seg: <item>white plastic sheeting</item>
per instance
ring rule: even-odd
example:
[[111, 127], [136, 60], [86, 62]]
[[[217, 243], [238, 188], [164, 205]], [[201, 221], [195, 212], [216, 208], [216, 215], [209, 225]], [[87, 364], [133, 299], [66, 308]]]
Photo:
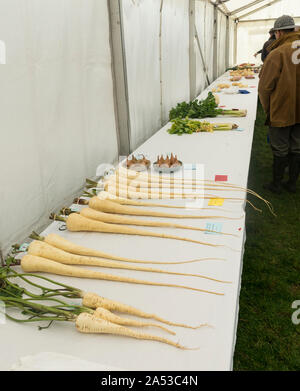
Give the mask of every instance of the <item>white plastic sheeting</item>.
[[164, 0], [162, 11], [162, 53], [162, 102], [163, 106], [162, 119], [163, 124], [168, 121], [170, 109], [175, 106], [179, 102], [189, 100], [190, 95], [189, 74], [189, 0]]
[[37, 230], [48, 223], [49, 212], [61, 205], [83, 186], [85, 177], [95, 175], [97, 165], [101, 162], [113, 162], [117, 157], [117, 141], [115, 121], [111, 67], [111, 56], [109, 42], [109, 19], [106, 1], [90, 0], [0, 0], [0, 39], [5, 42], [7, 50], [7, 65], [0, 65], [1, 150], [0, 159], [0, 245], [3, 252], [9, 249], [10, 245], [23, 238], [33, 229]]
[[[246, 19], [257, 19], [276, 18], [284, 14], [287, 14], [293, 16], [300, 16], [300, 2], [297, 0], [281, 0], [267, 7], [246, 17]], [[226, 2], [226, 6], [230, 11], [234, 11], [239, 8], [249, 4], [254, 1], [248, 0], [231, 0]], [[241, 16], [264, 6], [268, 4], [272, 1], [270, 0], [264, 0], [244, 10], [243, 10], [236, 15]]]
[[[225, 5], [230, 12], [232, 12], [242, 7], [246, 6], [251, 3], [253, 3], [254, 0], [228, 0]], [[268, 3], [270, 3], [271, 0], [261, 0], [261, 2], [256, 4], [255, 5], [244, 10], [238, 13], [238, 15], [241, 15], [252, 10], [262, 6]]]
[[127, 73], [130, 121], [130, 146], [133, 150], [157, 131], [168, 118], [169, 110], [180, 101], [189, 99], [189, 0], [135, 0], [122, 0], [122, 14], [124, 34], [124, 41]]
[[130, 125], [131, 129], [130, 136], [130, 145], [132, 151], [161, 127], [161, 116], [160, 63], [160, 45], [159, 41], [160, 25], [160, 14], [161, 0], [123, 0], [121, 4], [122, 6], [122, 14], [124, 37], [128, 90]]
[[269, 7], [267, 7], [251, 15], [247, 16], [247, 19], [261, 19], [276, 18], [286, 14], [290, 15], [294, 17], [300, 16], [300, 1], [290, 0], [282, 0]]
[[[189, 99], [190, 94], [189, 67], [189, 0], [122, 0], [122, 17], [128, 88], [130, 127], [130, 146], [132, 151], [152, 135], [167, 121], [170, 109], [179, 102]], [[213, 82], [214, 22], [214, 6], [207, 0], [196, 0], [195, 5], [195, 23], [210, 82]], [[226, 16], [219, 12], [218, 21], [219, 32], [218, 39], [219, 58], [218, 63], [218, 75], [224, 73], [226, 66]], [[196, 56], [196, 90], [198, 95], [207, 85], [206, 77], [203, 69], [203, 65], [196, 39], [194, 45]]]
[[[237, 41], [237, 63], [246, 62], [255, 62], [260, 63], [260, 57], [254, 58], [253, 54], [260, 50], [268, 38], [268, 30], [273, 27], [275, 19], [283, 15], [290, 15], [294, 17], [297, 24], [300, 23], [300, 10], [300, 2], [293, 0], [281, 0], [275, 3], [249, 15], [245, 15], [256, 10], [271, 2], [268, 0], [264, 0], [251, 7], [241, 11], [235, 15], [240, 17], [245, 16], [238, 25]], [[231, 0], [225, 3], [230, 12], [251, 3], [250, 0]], [[245, 20], [249, 20], [249, 22], [242, 22]], [[264, 19], [273, 19], [271, 20], [262, 20]], [[234, 49], [232, 48], [232, 54]]]
[[[239, 23], [238, 28], [238, 47], [237, 51], [238, 55], [237, 61], [238, 63], [247, 62], [253, 63], [257, 62], [261, 62], [261, 58], [259, 54], [255, 60], [254, 54], [262, 48], [264, 43], [268, 40], [269, 36], [269, 31], [274, 25], [274, 21], [253, 21], [249, 22]], [[295, 18], [296, 24], [300, 25], [300, 19]]]

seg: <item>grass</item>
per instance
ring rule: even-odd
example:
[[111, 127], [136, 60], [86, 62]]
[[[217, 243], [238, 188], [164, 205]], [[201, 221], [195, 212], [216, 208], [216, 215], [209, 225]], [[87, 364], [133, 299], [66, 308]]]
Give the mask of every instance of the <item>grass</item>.
[[292, 371], [300, 369], [300, 326], [292, 323], [291, 316], [295, 310], [290, 307], [295, 300], [300, 300], [300, 190], [298, 184], [298, 193], [294, 195], [285, 192], [281, 195], [275, 195], [262, 188], [263, 184], [269, 182], [272, 178], [272, 155], [270, 147], [267, 141], [267, 128], [264, 124], [265, 116], [261, 105], [259, 103], [254, 137], [248, 187], [254, 190], [273, 204], [277, 218], [273, 217], [264, 207], [263, 215], [247, 207], [247, 216], [246, 220], [247, 236], [244, 255], [238, 329], [234, 360], [234, 370], [242, 371], [246, 370], [271, 371]]

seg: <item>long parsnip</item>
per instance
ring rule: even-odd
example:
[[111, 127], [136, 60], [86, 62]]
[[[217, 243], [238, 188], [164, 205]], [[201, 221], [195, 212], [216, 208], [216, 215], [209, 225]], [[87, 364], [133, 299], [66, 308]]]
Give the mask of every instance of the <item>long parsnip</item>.
[[126, 327], [109, 322], [98, 317], [87, 313], [82, 313], [77, 317], [76, 322], [76, 326], [77, 330], [83, 333], [94, 333], [120, 335], [134, 338], [139, 339], [155, 341], [164, 343], [181, 349], [191, 350], [177, 343], [162, 337], [156, 336], [149, 334], [143, 333], [139, 333], [130, 329]]
[[234, 236], [238, 236], [234, 234], [213, 231], [202, 228], [189, 226], [173, 223], [164, 222], [148, 220], [142, 220], [136, 219], [122, 215], [107, 213], [103, 212], [90, 208], [83, 208], [80, 212], [81, 215], [87, 218], [107, 223], [118, 224], [122, 224], [140, 226], [162, 227], [183, 229], [200, 231], [203, 232], [214, 232], [223, 235]]
[[226, 245], [215, 244], [204, 242], [182, 237], [149, 231], [136, 229], [125, 226], [114, 224], [110, 224], [86, 218], [77, 213], [73, 213], [66, 218], [66, 225], [68, 230], [72, 232], [94, 232], [109, 233], [122, 234], [154, 237], [166, 239], [170, 239], [184, 241], [204, 245], [212, 247], [226, 247]]
[[84, 292], [82, 295], [82, 304], [86, 307], [94, 309], [101, 307], [109, 310], [110, 311], [114, 311], [131, 315], [147, 319], [153, 319], [160, 322], [171, 326], [187, 328], [192, 329], [198, 329], [204, 326], [207, 326], [207, 324], [201, 324], [197, 326], [193, 326], [181, 323], [173, 322], [165, 319], [155, 314], [146, 312], [115, 300], [113, 300], [103, 297], [91, 292]]
[[[123, 184], [111, 181], [109, 181], [104, 184], [104, 190], [112, 194], [117, 195], [119, 191], [126, 192], [131, 195], [131, 199], [133, 194], [140, 194], [142, 198], [146, 193], [147, 197], [146, 198], [166, 199], [179, 198], [181, 199], [186, 198], [200, 198], [204, 197], [204, 191], [198, 191], [188, 193], [181, 189], [181, 191], [173, 191], [173, 189], [167, 189], [145, 188], [145, 189]], [[238, 200], [243, 200], [238, 198], [232, 198]], [[214, 198], [211, 195], [210, 198]]]
[[76, 255], [66, 252], [50, 245], [44, 242], [38, 241], [32, 241], [28, 248], [28, 254], [52, 260], [63, 264], [72, 265], [99, 266], [99, 267], [110, 268], [123, 269], [137, 271], [149, 272], [176, 275], [195, 277], [206, 279], [217, 282], [224, 283], [229, 283], [228, 281], [224, 281], [220, 280], [210, 277], [198, 274], [180, 273], [146, 267], [135, 266], [113, 261], [109, 261], [106, 259], [96, 258], [84, 256]]
[[87, 248], [88, 247], [78, 245], [64, 238], [59, 235], [53, 233], [43, 237], [40, 236], [35, 233], [31, 235], [31, 239], [44, 241], [49, 244], [57, 248], [73, 254], [110, 259], [120, 261], [132, 263], [151, 264], [169, 265], [180, 264], [191, 263], [216, 260], [217, 261], [223, 261], [226, 259], [220, 258], [203, 258], [186, 261], [169, 262], [165, 262], [141, 260], [116, 256], [117, 255], [108, 254], [98, 250]]
[[179, 184], [192, 184], [194, 185], [199, 184], [203, 186], [210, 187], [221, 190], [228, 188], [234, 191], [242, 191], [250, 194], [256, 197], [265, 203], [272, 214], [276, 216], [274, 212], [274, 209], [271, 203], [252, 190], [231, 183], [225, 182], [217, 182], [204, 179], [203, 180], [197, 179], [173, 178], [167, 177], [167, 176], [144, 173], [143, 172], [139, 173], [135, 172], [136, 171], [126, 169], [121, 166], [120, 165], [115, 174], [111, 177], [112, 179], [116, 178], [116, 180], [121, 186], [121, 181], [125, 178], [127, 182], [130, 180], [135, 180], [141, 183], [154, 183]]
[[130, 206], [123, 205], [107, 200], [101, 200], [96, 196], [91, 198], [89, 202], [89, 207], [98, 211], [115, 214], [126, 215], [142, 216], [161, 217], [169, 218], [186, 219], [221, 219], [238, 220], [242, 218], [242, 216], [238, 218], [232, 218], [224, 216], [212, 216], [198, 215], [176, 214], [153, 211], [148, 209], [141, 208], [137, 208]]
[[21, 261], [21, 266], [24, 271], [29, 273], [44, 272], [59, 275], [92, 279], [104, 280], [137, 284], [158, 286], [173, 287], [191, 290], [206, 293], [217, 295], [225, 295], [222, 293], [211, 291], [204, 290], [187, 286], [180, 285], [174, 284], [169, 284], [159, 283], [118, 276], [99, 272], [91, 270], [73, 266], [66, 265], [44, 258], [31, 255], [24, 255]]
[[170, 334], [175, 335], [176, 333], [171, 330], [160, 325], [156, 323], [138, 321], [134, 319], [131, 319], [118, 316], [106, 309], [101, 307], [99, 307], [95, 310], [94, 315], [95, 317], [117, 324], [125, 326], [142, 327], [157, 327]]
[[[117, 197], [121, 197], [129, 199], [138, 200], [142, 199], [145, 200], [162, 200], [166, 199], [170, 200], [181, 199], [199, 199], [208, 200], [218, 198], [221, 196], [215, 194], [205, 194], [205, 195], [197, 193], [173, 193], [171, 192], [167, 193], [150, 191], [146, 192], [138, 191], [131, 187], [119, 186], [107, 185], [104, 190], [113, 196]], [[225, 201], [234, 202], [244, 202], [245, 199], [241, 198], [231, 197], [226, 197], [222, 196]], [[246, 198], [246, 204], [247, 203], [255, 210], [262, 213], [262, 210], [258, 208]]]
[[[156, 203], [146, 202], [120, 197], [115, 196], [105, 191], [102, 191], [98, 193], [97, 197], [101, 199], [107, 199], [110, 201], [118, 203], [122, 205], [140, 206], [153, 207], [159, 207], [177, 209], [190, 209], [185, 205], [176, 205], [166, 204]], [[206, 208], [201, 208], [195, 204], [194, 208], [191, 209], [196, 210], [208, 210], [210, 211], [215, 210], [227, 212], [231, 212], [232, 211], [226, 209], [220, 208], [212, 208], [214, 207]], [[83, 201], [83, 205], [88, 205], [89, 201], [87, 200]]]
[[207, 191], [207, 190], [230, 191], [237, 191], [244, 192], [244, 189], [237, 188], [213, 183], [209, 183], [205, 182], [201, 183], [189, 183], [181, 182], [183, 183], [175, 182], [168, 182], [164, 180], [160, 182], [156, 181], [152, 182], [150, 177], [148, 181], [140, 179], [133, 179], [133, 180], [120, 176], [111, 176], [105, 183], [105, 185], [120, 186], [124, 186], [133, 188], [137, 191], [141, 190], [144, 191], [150, 190], [156, 191], [163, 190], [168, 191], [171, 189], [192, 190], [196, 191], [197, 190]]

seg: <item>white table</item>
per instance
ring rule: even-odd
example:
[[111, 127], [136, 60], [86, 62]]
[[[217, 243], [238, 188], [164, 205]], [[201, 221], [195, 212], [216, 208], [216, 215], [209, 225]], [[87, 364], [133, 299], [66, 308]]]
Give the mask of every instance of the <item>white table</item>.
[[[62, 232], [61, 235], [79, 244], [127, 257], [160, 261], [183, 260], [210, 257], [225, 258], [226, 261], [210, 261], [165, 267], [175, 271], [204, 274], [232, 282], [226, 285], [194, 277], [187, 277], [121, 270], [103, 269], [104, 272], [135, 277], [141, 279], [173, 283], [224, 292], [223, 297], [174, 288], [136, 285], [106, 281], [87, 280], [55, 276], [54, 279], [80, 288], [86, 291], [93, 291], [103, 296], [124, 302], [149, 312], [153, 312], [168, 319], [191, 324], [208, 323], [215, 327], [195, 330], [173, 328], [178, 333], [174, 339], [186, 346], [199, 347], [199, 350], [184, 351], [156, 342], [135, 340], [123, 337], [103, 335], [83, 335], [78, 333], [72, 324], [56, 324], [43, 331], [38, 331], [35, 324], [17, 324], [10, 321], [0, 327], [1, 343], [0, 370], [7, 370], [19, 357], [42, 352], [51, 351], [75, 356], [89, 361], [130, 370], [232, 370], [237, 325], [239, 297], [245, 236], [244, 201], [240, 202], [226, 202], [222, 208], [229, 209], [230, 213], [213, 211], [215, 215], [242, 216], [241, 220], [213, 220], [223, 222], [223, 231], [238, 233], [238, 238], [204, 234], [196, 231], [153, 228], [144, 228], [152, 231], [163, 232], [230, 246], [238, 250], [234, 252], [227, 248], [213, 248], [185, 242], [166, 239], [107, 234]], [[185, 163], [205, 163], [205, 178], [213, 180], [216, 174], [227, 174], [229, 182], [246, 187], [248, 174], [257, 104], [257, 93], [258, 77], [244, 82], [250, 86], [255, 86], [249, 95], [232, 95], [220, 94], [221, 104], [229, 108], [248, 109], [247, 118], [228, 119], [220, 118], [209, 120], [213, 122], [235, 122], [243, 128], [244, 132], [216, 132], [212, 134], [203, 133], [183, 136], [171, 135], [167, 133], [168, 124], [142, 145], [136, 152], [145, 152], [154, 160], [159, 153], [174, 152]], [[204, 228], [207, 221], [187, 219], [178, 222]], [[230, 197], [245, 198], [245, 193], [229, 191], [220, 194]], [[54, 221], [42, 234], [56, 232], [60, 223]], [[156, 329], [145, 329], [147, 332], [168, 337], [168, 335]], [[214, 82], [210, 89], [221, 81], [228, 80], [228, 73]], [[167, 209], [175, 213], [196, 213], [193, 211]], [[204, 99], [207, 95], [207, 90], [200, 94]], [[168, 202], [184, 203], [176, 200]], [[213, 212], [203, 212], [211, 216]]]

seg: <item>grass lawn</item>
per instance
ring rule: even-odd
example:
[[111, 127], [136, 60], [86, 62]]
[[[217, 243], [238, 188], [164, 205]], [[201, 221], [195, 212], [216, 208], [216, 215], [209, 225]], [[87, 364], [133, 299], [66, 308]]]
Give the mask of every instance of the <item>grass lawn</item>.
[[[244, 255], [237, 339], [234, 360], [234, 370], [300, 370], [300, 325], [294, 325], [291, 320], [292, 313], [296, 311], [290, 307], [295, 300], [300, 300], [300, 179], [298, 186], [298, 194], [294, 195], [285, 192], [281, 195], [274, 195], [263, 188], [263, 184], [272, 179], [272, 155], [270, 147], [266, 140], [268, 128], [264, 126], [265, 116], [261, 105], [259, 104], [255, 130], [248, 186], [273, 204], [277, 218], [273, 217], [264, 206], [261, 214], [248, 207], [246, 223], [247, 231], [247, 238]], [[255, 204], [259, 205], [256, 199]]]

